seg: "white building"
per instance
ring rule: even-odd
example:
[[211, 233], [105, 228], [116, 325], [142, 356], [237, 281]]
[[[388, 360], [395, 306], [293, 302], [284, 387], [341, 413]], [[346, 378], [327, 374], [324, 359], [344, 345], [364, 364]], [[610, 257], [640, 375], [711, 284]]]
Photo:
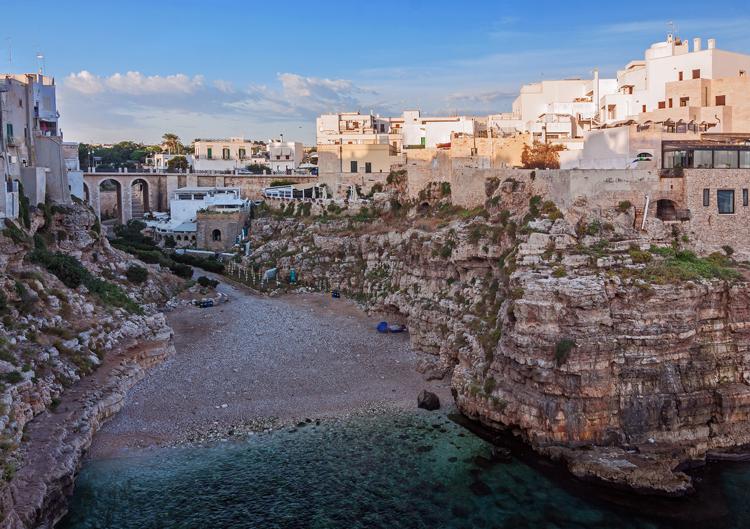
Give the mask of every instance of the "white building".
[[[747, 76], [750, 71], [750, 55], [743, 54], [717, 49], [715, 39], [708, 39], [705, 49], [700, 38], [694, 38], [692, 51], [687, 40], [683, 40], [670, 34], [665, 41], [655, 43], [645, 51], [644, 59], [631, 61], [617, 75], [617, 93], [603, 95], [600, 101], [600, 113], [605, 123], [610, 123], [631, 119], [636, 119], [639, 114], [656, 110], [684, 106], [687, 102], [670, 100], [666, 97], [667, 83], [692, 79], [715, 79]], [[705, 100], [701, 106], [711, 106]]]
[[613, 79], [601, 79], [596, 70], [592, 79], [575, 79], [549, 80], [523, 85], [518, 96], [513, 103], [512, 112], [490, 116], [488, 125], [494, 136], [508, 135], [517, 132], [530, 132], [534, 140], [543, 142], [550, 141], [565, 143], [581, 138], [583, 130], [588, 130], [597, 125], [597, 102], [603, 94], [612, 94], [617, 92], [617, 81]]
[[84, 181], [83, 172], [80, 167], [79, 152], [79, 142], [62, 142], [62, 149], [64, 161], [67, 172], [68, 187], [71, 195], [76, 197], [83, 201], [87, 201], [84, 190]]
[[147, 220], [146, 224], [154, 230], [154, 237], [156, 241], [161, 241], [168, 236], [173, 236], [178, 246], [186, 246], [195, 245], [196, 240], [197, 226], [196, 218], [199, 211], [210, 209], [214, 211], [230, 213], [247, 208], [249, 204], [248, 200], [241, 198], [241, 189], [237, 187], [185, 187], [174, 190], [170, 195], [169, 203], [170, 211], [168, 219]]
[[194, 172], [233, 172], [237, 170], [244, 170], [248, 165], [261, 162], [257, 154], [268, 149], [264, 143], [245, 139], [241, 137], [234, 137], [226, 139], [196, 139], [194, 143], [195, 150], [192, 164]]
[[392, 122], [400, 125], [403, 145], [407, 147], [424, 147], [433, 148], [440, 144], [450, 143], [452, 135], [456, 133], [475, 135], [481, 127], [480, 123], [486, 123], [486, 119], [464, 116], [429, 117], [421, 115], [420, 110], [408, 110], [403, 112], [401, 119], [395, 117]]
[[268, 162], [271, 168], [272, 174], [290, 174], [297, 169], [302, 162], [304, 151], [303, 144], [299, 142], [288, 141], [286, 142], [273, 140], [268, 145]]
[[56, 89], [54, 79], [41, 74], [2, 74], [0, 78], [0, 169], [5, 185], [0, 186], [0, 214], [14, 218], [18, 213], [18, 202], [17, 190], [19, 181], [24, 184], [24, 192], [32, 205], [45, 201], [47, 197], [56, 202], [67, 203], [70, 199], [70, 191], [67, 179], [67, 171], [62, 153], [62, 134], [58, 124], [59, 114], [56, 107]]

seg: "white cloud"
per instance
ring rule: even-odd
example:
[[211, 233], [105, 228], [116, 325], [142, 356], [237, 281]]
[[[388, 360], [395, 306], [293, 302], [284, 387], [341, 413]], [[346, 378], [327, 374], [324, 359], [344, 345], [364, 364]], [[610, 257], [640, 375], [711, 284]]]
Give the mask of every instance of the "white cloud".
[[167, 94], [181, 93], [190, 94], [202, 88], [204, 84], [204, 77], [198, 74], [192, 78], [184, 74], [177, 74], [165, 76], [148, 76], [136, 71], [129, 71], [124, 74], [115, 73], [108, 77], [98, 76], [85, 70], [71, 74], [63, 80], [66, 87], [78, 92], [91, 95], [106, 92], [134, 95]]

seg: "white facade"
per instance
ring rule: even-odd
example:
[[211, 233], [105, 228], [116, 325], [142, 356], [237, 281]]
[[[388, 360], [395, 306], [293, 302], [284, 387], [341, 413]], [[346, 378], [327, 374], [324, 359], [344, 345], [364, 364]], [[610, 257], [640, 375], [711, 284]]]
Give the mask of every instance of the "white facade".
[[596, 72], [592, 79], [578, 79], [548, 80], [522, 86], [519, 96], [513, 102], [512, 112], [489, 116], [489, 126], [495, 135], [506, 135], [513, 132], [531, 132], [535, 140], [540, 141], [580, 138], [582, 131], [595, 125], [597, 121], [597, 101], [602, 95], [617, 93], [617, 79], [601, 79]]
[[42, 197], [48, 196], [54, 201], [66, 203], [70, 200], [70, 190], [67, 177], [67, 170], [63, 156], [62, 134], [58, 124], [59, 116], [56, 105], [56, 87], [53, 78], [38, 74], [2, 74], [0, 78], [0, 173], [6, 185], [0, 187], [0, 214], [15, 218], [18, 212], [13, 210], [18, 202], [18, 197], [13, 195], [18, 187], [13, 181], [21, 181], [25, 169], [39, 167], [46, 173], [44, 181], [45, 188], [41, 192]]
[[[747, 76], [750, 72], [750, 55], [743, 54], [717, 49], [715, 39], [709, 39], [705, 48], [700, 38], [693, 39], [692, 51], [688, 41], [668, 35], [667, 40], [653, 44], [645, 53], [643, 60], [632, 61], [617, 73], [617, 93], [604, 95], [600, 101], [600, 111], [605, 123], [637, 118], [638, 114], [669, 107], [669, 102], [665, 100], [667, 83], [677, 81], [693, 79], [716, 79], [730, 77]], [[680, 102], [671, 102], [674, 106]]]
[[302, 143], [290, 141], [286, 142], [276, 141], [271, 141], [268, 145], [268, 162], [271, 168], [272, 174], [285, 174], [290, 173], [297, 169], [302, 162], [304, 151]]
[[258, 153], [267, 149], [266, 144], [238, 137], [223, 139], [196, 139], [194, 143], [195, 150], [192, 165], [194, 172], [233, 172], [239, 169], [243, 169], [248, 165], [254, 163]]
[[214, 209], [232, 211], [246, 206], [247, 200], [241, 198], [240, 188], [229, 187], [225, 188], [205, 187], [184, 187], [173, 191], [170, 196], [170, 216], [172, 221], [178, 221], [182, 222], [194, 220], [198, 211], [210, 207]]

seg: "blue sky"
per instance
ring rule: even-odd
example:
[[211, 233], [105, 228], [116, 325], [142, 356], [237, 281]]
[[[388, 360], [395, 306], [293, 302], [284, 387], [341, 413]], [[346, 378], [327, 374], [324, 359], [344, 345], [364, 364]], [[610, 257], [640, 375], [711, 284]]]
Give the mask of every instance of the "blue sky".
[[[595, 66], [608, 77], [630, 60], [642, 57], [643, 49], [664, 37], [672, 20], [681, 38], [715, 37], [719, 48], [750, 53], [750, 13], [745, 2], [667, 2], [634, 0], [615, 7], [608, 2], [538, 2], [412, 0], [369, 2], [348, 1], [262, 2], [232, 0], [127, 0], [0, 0], [4, 21], [0, 28], [0, 70], [37, 71], [37, 52], [44, 53], [47, 73], [56, 76], [62, 128], [68, 141], [109, 142], [125, 139], [156, 142], [164, 131], [174, 131], [187, 141], [197, 137], [237, 136], [264, 139], [280, 134], [310, 143], [314, 140], [314, 116], [325, 111], [356, 110], [398, 114], [405, 108], [420, 108], [427, 113], [485, 113], [507, 111], [521, 84], [545, 79], [588, 76]], [[13, 63], [7, 62], [9, 44]]]

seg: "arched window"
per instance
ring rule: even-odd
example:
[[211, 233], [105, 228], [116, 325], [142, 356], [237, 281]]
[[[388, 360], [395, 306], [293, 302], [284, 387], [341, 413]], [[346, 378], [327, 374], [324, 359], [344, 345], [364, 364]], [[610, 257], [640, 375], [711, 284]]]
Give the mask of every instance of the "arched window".
[[181, 241], [182, 240], [180, 235], [178, 235], [174, 238], [178, 241]]
[[221, 232], [219, 229], [215, 229], [212, 233], [212, 237], [213, 241], [221, 241]]

